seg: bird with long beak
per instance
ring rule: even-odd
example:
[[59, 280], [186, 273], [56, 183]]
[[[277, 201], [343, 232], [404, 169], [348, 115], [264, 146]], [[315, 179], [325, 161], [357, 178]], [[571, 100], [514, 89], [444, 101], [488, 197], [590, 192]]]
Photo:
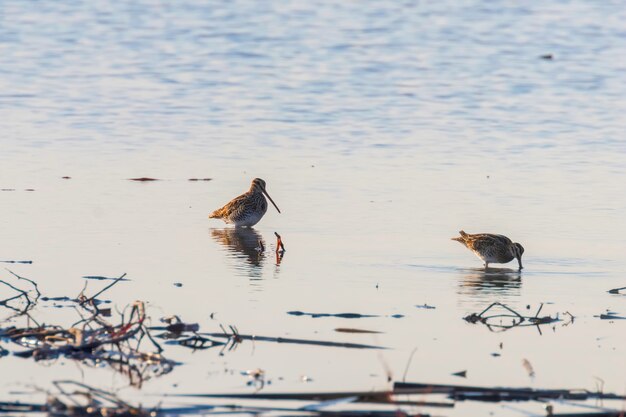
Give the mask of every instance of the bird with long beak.
[[209, 218], [216, 218], [221, 219], [228, 224], [233, 224], [237, 227], [249, 227], [253, 226], [259, 222], [266, 212], [268, 205], [265, 196], [269, 199], [279, 213], [279, 209], [267, 192], [265, 181], [259, 178], [255, 178], [252, 182], [249, 190], [245, 193], [233, 199], [221, 208], [216, 210], [209, 215]]
[[461, 230], [460, 237], [456, 237], [451, 239], [461, 243], [477, 255], [485, 264], [485, 269], [488, 268], [489, 263], [507, 263], [514, 259], [518, 260], [519, 270], [523, 269], [521, 259], [524, 249], [521, 244], [512, 242], [508, 237], [502, 235], [485, 233], [479, 234], [468, 234]]

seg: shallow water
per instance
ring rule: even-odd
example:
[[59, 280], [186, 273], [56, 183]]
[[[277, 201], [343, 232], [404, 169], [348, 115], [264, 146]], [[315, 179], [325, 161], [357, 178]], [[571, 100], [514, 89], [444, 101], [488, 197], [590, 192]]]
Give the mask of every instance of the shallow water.
[[[192, 353], [182, 348], [168, 348], [165, 356], [184, 363], [170, 374], [147, 382], [141, 391], [126, 387], [128, 381], [107, 369], [85, 369], [65, 360], [44, 364], [13, 357], [0, 358], [1, 383], [4, 393], [33, 384], [46, 389], [54, 379], [77, 379], [150, 404], [158, 393], [253, 392], [241, 370], [262, 368], [272, 382], [264, 391], [366, 390], [388, 388], [387, 375], [402, 380], [411, 352], [417, 348], [406, 373], [406, 381], [594, 389], [600, 377], [606, 391], [626, 391], [625, 321], [608, 322], [595, 317], [608, 309], [626, 315], [625, 296], [607, 294], [608, 289], [625, 286], [626, 126], [625, 120], [626, 11], [620, 2], [555, 1], [526, 5], [443, 2], [345, 3], [215, 3], [138, 1], [131, 3], [92, 4], [5, 2], [0, 17], [0, 189], [0, 217], [3, 260], [32, 260], [33, 264], [6, 264], [12, 271], [37, 281], [46, 296], [76, 295], [83, 288], [85, 275], [120, 276], [131, 278], [105, 293], [120, 308], [136, 299], [147, 300], [153, 318], [175, 314], [207, 331], [219, 331], [219, 324], [235, 324], [242, 333], [375, 344], [391, 348], [380, 352], [247, 342], [220, 357], [216, 349]], [[238, 231], [206, 218], [208, 213], [247, 189], [252, 178], [263, 177], [282, 214], [271, 208], [254, 230]], [[512, 263], [485, 274], [478, 259], [451, 238], [459, 231], [504, 233], [525, 246], [524, 270], [519, 274]], [[495, 332], [461, 318], [496, 301], [533, 313], [544, 302], [542, 314], [574, 314], [575, 323]], [[507, 406], [460, 404], [454, 410], [423, 410], [444, 415], [511, 413]], [[73, 312], [41, 306], [35, 312], [42, 321], [76, 320]], [[289, 311], [368, 314], [378, 317], [351, 319], [287, 315]], [[287, 251], [279, 265], [273, 252], [276, 232], [282, 234]], [[340, 326], [376, 330], [382, 334], [347, 334], [333, 331]], [[146, 184], [126, 180], [143, 175], [163, 180]], [[261, 238], [270, 251], [260, 255], [254, 250]], [[529, 360], [536, 374], [531, 379], [521, 362]], [[106, 284], [90, 281], [88, 289], [95, 291]], [[450, 374], [467, 369], [465, 381]], [[518, 406], [542, 414], [539, 405]], [[552, 61], [538, 58], [551, 52]]]

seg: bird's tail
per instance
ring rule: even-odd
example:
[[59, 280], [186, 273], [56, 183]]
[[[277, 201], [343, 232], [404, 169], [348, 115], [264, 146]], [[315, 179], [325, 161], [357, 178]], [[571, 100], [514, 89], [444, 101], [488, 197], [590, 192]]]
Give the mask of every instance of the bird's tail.
[[222, 217], [221, 213], [221, 209], [217, 209], [219, 210], [216, 210], [210, 214], [209, 215], [208, 217], [211, 218], [220, 218]]
[[465, 243], [465, 241], [468, 235], [462, 229], [460, 232], [459, 230], [460, 237], [454, 237], [450, 239], [453, 240], [463, 243]]

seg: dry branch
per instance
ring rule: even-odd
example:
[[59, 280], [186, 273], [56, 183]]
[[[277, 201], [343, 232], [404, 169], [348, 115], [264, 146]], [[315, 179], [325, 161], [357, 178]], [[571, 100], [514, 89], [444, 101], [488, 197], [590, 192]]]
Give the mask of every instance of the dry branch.
[[415, 400], [416, 401], [404, 400], [398, 400], [393, 396], [401, 394], [403, 395], [407, 392], [398, 392], [385, 390], [385, 391], [327, 392], [297, 393], [264, 393], [242, 394], [177, 394], [172, 396], [179, 397], [210, 398], [244, 399], [255, 400], [296, 401], [313, 401], [326, 402], [345, 399], [355, 403], [386, 404], [437, 407], [451, 408], [455, 405], [450, 402], [438, 402]]
[[585, 390], [549, 389], [519, 388], [484, 387], [470, 386], [396, 382], [394, 385], [394, 392], [398, 393], [415, 394], [446, 394], [450, 398], [456, 400], [464, 400], [493, 402], [510, 401], [541, 401], [549, 399], [562, 399], [583, 401], [591, 399], [618, 400], [625, 400], [626, 396], [608, 393], [596, 392], [592, 392]]
[[199, 335], [216, 338], [229, 338], [231, 343], [240, 343], [244, 340], [249, 340], [257, 342], [268, 342], [290, 344], [296, 344], [317, 346], [330, 347], [336, 347], [354, 349], [388, 349], [385, 347], [371, 345], [352, 343], [347, 343], [327, 341], [304, 339], [289, 338], [252, 335], [243, 335], [237, 332], [230, 333], [199, 333]]
[[[12, 352], [15, 356], [39, 360], [52, 360], [62, 357], [77, 361], [84, 365], [98, 367], [105, 365], [127, 376], [132, 386], [141, 386], [144, 380], [171, 372], [176, 363], [161, 356], [162, 348], [154, 339], [145, 325], [147, 319], [144, 303], [139, 301], [132, 304], [128, 316], [120, 312], [118, 324], [111, 324], [102, 317], [111, 315], [110, 309], [101, 310], [97, 307], [101, 302], [96, 298], [124, 278], [124, 274], [92, 296], [85, 296], [82, 292], [76, 299], [62, 298], [69, 303], [82, 318], [70, 327], [55, 325], [39, 325], [27, 312], [41, 296], [35, 282], [21, 277], [32, 284], [37, 292], [37, 297], [32, 302], [27, 292], [7, 283], [8, 286], [19, 292], [19, 296], [27, 301], [26, 309], [12, 317], [24, 316], [28, 318], [28, 323], [34, 322], [36, 326], [0, 328], [0, 339], [26, 349]], [[141, 345], [145, 337], [157, 352], [144, 352]], [[41, 297], [42, 300], [51, 300], [51, 298]]]
[[614, 294], [621, 294], [620, 291], [625, 290], [626, 290], [626, 287], [621, 287], [619, 288], [615, 288], [608, 291], [609, 293]]
[[[553, 317], [551, 316], [538, 316], [544, 306], [542, 302], [534, 316], [525, 316], [519, 313], [510, 307], [502, 303], [495, 302], [491, 304], [480, 313], [473, 313], [466, 316], [462, 319], [470, 323], [480, 323], [484, 324], [492, 331], [498, 330], [503, 331], [516, 327], [535, 326], [539, 329], [539, 325], [549, 324], [562, 321], [558, 316]], [[496, 306], [506, 311], [490, 315], [487, 315], [488, 312], [495, 310]], [[564, 326], [573, 323], [574, 317], [570, 313], [566, 313], [570, 316], [570, 321], [564, 324]], [[505, 324], [503, 319], [511, 319], [510, 324]]]

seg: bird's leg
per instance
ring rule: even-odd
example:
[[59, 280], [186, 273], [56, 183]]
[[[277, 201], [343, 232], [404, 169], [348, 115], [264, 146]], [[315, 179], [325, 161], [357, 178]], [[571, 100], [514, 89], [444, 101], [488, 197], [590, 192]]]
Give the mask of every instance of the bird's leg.
[[485, 262], [485, 271], [489, 270], [488, 269], [488, 262]]

